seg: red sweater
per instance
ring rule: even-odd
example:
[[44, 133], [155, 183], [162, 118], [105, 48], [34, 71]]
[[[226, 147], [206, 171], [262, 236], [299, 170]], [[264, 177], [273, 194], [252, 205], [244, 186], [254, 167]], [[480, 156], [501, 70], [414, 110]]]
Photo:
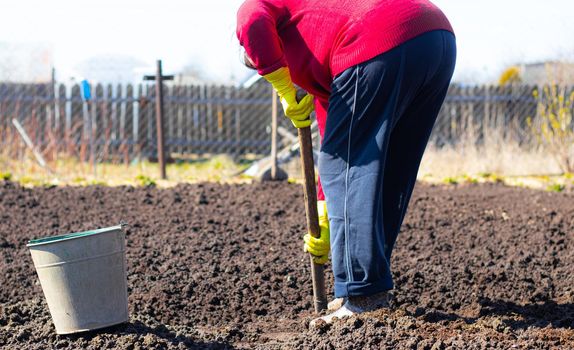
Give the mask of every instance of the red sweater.
[[[241, 44], [261, 75], [268, 74], [283, 66], [289, 66], [293, 82], [315, 96], [316, 115], [321, 136], [323, 135], [331, 86], [334, 77], [348, 68], [368, 60], [426, 32], [441, 29], [453, 32], [450, 23], [440, 10], [428, 0], [246, 0], [240, 8], [237, 17], [237, 36]], [[324, 199], [321, 187], [319, 186], [319, 199]]]

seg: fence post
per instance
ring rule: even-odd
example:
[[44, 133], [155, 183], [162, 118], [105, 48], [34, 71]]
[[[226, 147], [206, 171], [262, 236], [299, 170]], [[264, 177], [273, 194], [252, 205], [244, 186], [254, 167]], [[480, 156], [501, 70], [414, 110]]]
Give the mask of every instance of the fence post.
[[162, 64], [161, 60], [157, 60], [156, 83], [156, 116], [157, 132], [158, 154], [158, 160], [160, 165], [160, 169], [161, 179], [167, 179], [166, 172], [165, 160], [164, 145], [164, 136], [163, 113], [163, 83], [162, 68]]
[[271, 168], [271, 179], [276, 181], [277, 177], [277, 113], [278, 115], [277, 106], [277, 95], [276, 90], [272, 88], [272, 116], [271, 139], [271, 161], [272, 159]]
[[[155, 77], [156, 91], [156, 115], [157, 137], [157, 145], [158, 159], [160, 166], [160, 171], [161, 179], [167, 179], [166, 173], [164, 141], [164, 122], [163, 113], [164, 107], [163, 102], [163, 80], [173, 80], [173, 75], [167, 76], [162, 76], [162, 61], [157, 59], [157, 68]], [[154, 80], [154, 76], [145, 75], [143, 80]]]

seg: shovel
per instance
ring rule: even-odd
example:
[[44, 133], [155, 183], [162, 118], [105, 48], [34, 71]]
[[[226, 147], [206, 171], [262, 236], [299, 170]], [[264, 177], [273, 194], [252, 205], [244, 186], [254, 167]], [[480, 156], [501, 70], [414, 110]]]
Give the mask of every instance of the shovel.
[[[320, 229], [318, 221], [317, 199], [312, 142], [312, 137], [310, 127], [298, 128], [298, 135], [300, 146], [300, 154], [303, 174], [304, 176], [304, 190], [305, 206], [308, 230], [312, 237], [320, 238]], [[314, 263], [312, 255], [309, 254], [310, 258], [315, 312], [318, 313], [327, 308], [327, 300], [325, 287], [324, 266]], [[298, 101], [306, 95], [306, 91], [298, 90], [297, 95]]]

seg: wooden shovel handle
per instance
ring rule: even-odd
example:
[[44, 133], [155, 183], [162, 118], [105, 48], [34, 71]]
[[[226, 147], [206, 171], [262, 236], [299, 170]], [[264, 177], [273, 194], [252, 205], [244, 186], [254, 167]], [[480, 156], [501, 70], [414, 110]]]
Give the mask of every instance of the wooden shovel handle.
[[[304, 179], [304, 194], [307, 223], [308, 230], [313, 237], [320, 238], [320, 229], [318, 220], [317, 199], [313, 154], [311, 127], [298, 128], [298, 134], [300, 146], [300, 151], [302, 168]], [[327, 301], [325, 285], [324, 270], [324, 265], [314, 264], [313, 257], [309, 254], [310, 258], [314, 300], [314, 308], [317, 313], [327, 308]], [[297, 94], [297, 99], [300, 100], [300, 96], [304, 96], [305, 92], [301, 95], [300, 90]]]
[[[300, 151], [302, 167], [304, 178], [304, 190], [305, 206], [308, 230], [313, 237], [320, 238], [320, 230], [318, 221], [317, 198], [315, 180], [312, 141], [310, 127], [298, 128], [298, 133], [300, 145]], [[310, 257], [315, 311], [317, 313], [327, 308], [327, 301], [325, 285], [324, 270], [324, 266], [314, 263], [312, 255], [309, 254]]]
[[311, 235], [316, 238], [320, 238], [320, 229], [318, 221], [317, 195], [316, 190], [314, 164], [313, 156], [312, 137], [310, 127], [306, 127], [298, 129], [302, 169], [304, 178], [304, 193], [307, 222], [307, 226]]

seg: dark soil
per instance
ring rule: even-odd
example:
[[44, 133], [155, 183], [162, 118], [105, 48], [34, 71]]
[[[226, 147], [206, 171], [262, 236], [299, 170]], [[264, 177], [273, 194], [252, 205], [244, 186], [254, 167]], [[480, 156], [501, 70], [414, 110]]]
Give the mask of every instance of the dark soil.
[[[509, 348], [574, 349], [574, 196], [492, 185], [437, 186], [418, 184], [393, 259], [396, 287], [393, 308], [337, 322], [333, 325], [309, 331], [306, 326], [313, 316], [308, 259], [302, 251], [301, 237], [305, 230], [302, 188], [297, 185], [280, 184], [224, 185], [212, 184], [182, 185], [169, 189], [121, 187], [53, 188], [26, 189], [9, 182], [0, 183], [0, 348], [31, 349], [59, 348], [88, 349], [222, 348], [301, 349], [466, 349]], [[71, 337], [56, 335], [26, 244], [27, 239], [115, 225], [122, 220], [128, 222], [127, 249], [130, 323]], [[332, 276], [328, 270], [329, 290]]]

